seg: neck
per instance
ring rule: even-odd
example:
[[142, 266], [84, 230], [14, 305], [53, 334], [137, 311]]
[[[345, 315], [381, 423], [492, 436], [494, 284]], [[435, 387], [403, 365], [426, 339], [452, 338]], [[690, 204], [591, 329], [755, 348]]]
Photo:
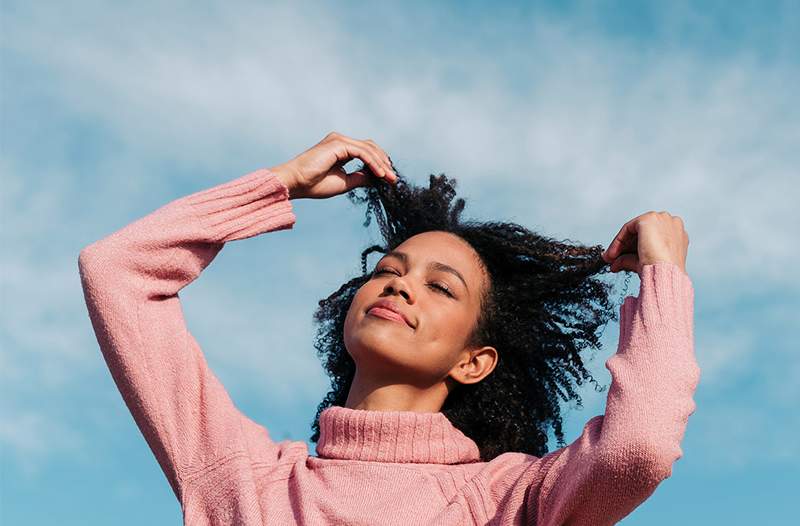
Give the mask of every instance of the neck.
[[434, 413], [440, 411], [449, 392], [446, 383], [442, 381], [430, 386], [421, 386], [394, 381], [381, 381], [360, 373], [357, 368], [345, 405], [346, 408], [376, 411], [410, 411], [424, 413]]

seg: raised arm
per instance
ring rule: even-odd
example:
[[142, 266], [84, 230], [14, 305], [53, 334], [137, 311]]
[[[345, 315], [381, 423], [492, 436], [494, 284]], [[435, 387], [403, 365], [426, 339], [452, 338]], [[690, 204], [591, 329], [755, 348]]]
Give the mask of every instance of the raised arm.
[[[249, 477], [234, 476], [239, 487], [229, 490], [230, 475], [274, 465], [293, 442], [274, 443], [266, 429], [241, 414], [207, 364], [199, 346], [185, 325], [178, 292], [200, 275], [227, 242], [293, 227], [296, 220], [290, 200], [300, 198], [322, 199], [338, 195], [356, 187], [375, 183], [379, 177], [395, 184], [397, 177], [385, 152], [371, 141], [356, 140], [332, 131], [316, 145], [286, 163], [268, 169], [263, 168], [223, 184], [178, 199], [81, 250], [79, 269], [87, 307], [103, 356], [129, 410], [160, 465], [189, 520], [210, 515], [260, 523], [256, 481]], [[342, 166], [355, 157], [365, 162], [362, 169], [348, 175]], [[297, 441], [298, 450], [305, 449], [305, 443]], [[219, 487], [227, 488], [219, 495]]]
[[684, 267], [689, 241], [681, 218], [668, 213], [650, 211], [633, 218], [624, 224], [603, 255], [613, 271], [634, 270], [641, 276], [640, 296], [626, 298], [620, 309], [620, 336], [618, 350], [606, 363], [612, 377], [605, 413], [588, 421], [580, 437], [566, 448], [554, 452], [541, 459], [539, 483], [531, 486], [527, 498], [539, 525], [612, 525], [626, 516], [653, 493], [660, 482], [672, 474], [672, 466], [683, 454], [680, 446], [689, 416], [697, 409], [693, 397], [700, 378], [700, 370], [694, 355], [693, 318], [694, 290]]
[[694, 290], [688, 275], [676, 264], [665, 261], [641, 266], [641, 284], [639, 296], [626, 298], [620, 309], [620, 338], [617, 352], [605, 362], [612, 377], [605, 413], [588, 420], [579, 438], [566, 447], [552, 452], [533, 465], [539, 472], [525, 495], [529, 520], [535, 518], [536, 526], [597, 526], [614, 524], [630, 513], [653, 493], [660, 482], [671, 475], [673, 463], [682, 456], [681, 443], [689, 417], [697, 407], [692, 397], [700, 379], [700, 369], [694, 356], [693, 315]]
[[[123, 399], [165, 474], [176, 496], [183, 502], [183, 492], [190, 483], [208, 471], [227, 462], [274, 461], [279, 449], [264, 428], [255, 424], [237, 409], [223, 386], [208, 366], [200, 347], [186, 327], [178, 294], [181, 289], [193, 281], [216, 256], [226, 242], [252, 237], [265, 232], [292, 228], [296, 220], [285, 183], [270, 169], [260, 169], [236, 179], [176, 200], [104, 238], [85, 247], [79, 254], [79, 270], [88, 312], [104, 358]], [[249, 459], [248, 443], [261, 444], [255, 453], [262, 457]]]

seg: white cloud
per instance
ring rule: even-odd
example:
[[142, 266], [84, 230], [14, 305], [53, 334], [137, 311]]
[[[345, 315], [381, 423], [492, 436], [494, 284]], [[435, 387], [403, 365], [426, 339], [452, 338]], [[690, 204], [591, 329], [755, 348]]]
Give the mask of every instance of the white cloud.
[[46, 469], [47, 462], [63, 454], [84, 450], [90, 444], [82, 435], [53, 415], [43, 411], [4, 408], [0, 416], [0, 441], [5, 457], [7, 452], [11, 453], [8, 457], [28, 480], [38, 478]]
[[[289, 298], [284, 300], [270, 299], [279, 287], [271, 278], [267, 278], [271, 286], [263, 287], [264, 292], [237, 290], [235, 295], [227, 288], [207, 280], [196, 290], [185, 289], [181, 295], [188, 326], [203, 349], [218, 375], [235, 377], [254, 396], [268, 401], [275, 400], [287, 401], [293, 398], [312, 400], [327, 387], [327, 381], [313, 347], [313, 335], [311, 319], [311, 301], [306, 309], [288, 306]], [[228, 383], [225, 388], [233, 390], [243, 387]], [[257, 274], [257, 269], [251, 269], [253, 275]], [[262, 288], [254, 284], [252, 288]]]
[[[690, 417], [686, 437], [687, 443], [681, 447], [691, 455], [695, 464], [717, 472], [732, 472], [744, 470], [754, 465], [765, 467], [769, 465], [779, 466], [783, 469], [800, 467], [800, 445], [792, 437], [800, 427], [800, 420], [791, 413], [783, 417], [756, 402], [742, 402], [735, 401], [725, 404], [716, 401], [703, 405], [699, 405], [696, 413]], [[782, 429], [787, 432], [778, 432]]]
[[[122, 14], [99, 11], [92, 15], [93, 32], [81, 32], [72, 12], [38, 12], [27, 29], [11, 34], [16, 50], [52, 68], [59, 80], [51, 96], [100, 120], [134, 149], [191, 163], [229, 164], [231, 153], [270, 146], [275, 160], [301, 152], [334, 128], [358, 137], [371, 136], [426, 173], [444, 171], [465, 181], [471, 191], [501, 191], [506, 209], [521, 221], [564, 234], [580, 233], [587, 241], [607, 243], [623, 222], [644, 211], [666, 209], [684, 218], [692, 241], [687, 268], [725, 290], [732, 280], [756, 271], [763, 282], [776, 286], [795, 283], [786, 263], [800, 256], [787, 220], [799, 194], [794, 183], [800, 154], [791, 146], [800, 140], [791, 86], [797, 83], [797, 72], [744, 55], [712, 62], [683, 50], [661, 54], [643, 51], [601, 36], [577, 33], [569, 21], [531, 18], [528, 40], [501, 54], [489, 44], [471, 57], [471, 69], [462, 68], [449, 51], [426, 56], [411, 75], [402, 64], [359, 47], [364, 42], [321, 4], [314, 15], [285, 6], [247, 5], [220, 13], [214, 20], [190, 19], [193, 33], [175, 32], [169, 21], [158, 23], [135, 11], [125, 14], [140, 22], [137, 32], [118, 32], [113, 23]], [[254, 29], [253, 19], [271, 20], [266, 28]], [[456, 85], [444, 75], [458, 70]], [[516, 89], [506, 85], [514, 77]]]
[[703, 388], [720, 387], [736, 379], [748, 376], [752, 371], [753, 361], [757, 359], [758, 339], [752, 327], [741, 326], [737, 327], [728, 327], [723, 331], [705, 330], [701, 327], [695, 338], [695, 346], [698, 363], [701, 369]]

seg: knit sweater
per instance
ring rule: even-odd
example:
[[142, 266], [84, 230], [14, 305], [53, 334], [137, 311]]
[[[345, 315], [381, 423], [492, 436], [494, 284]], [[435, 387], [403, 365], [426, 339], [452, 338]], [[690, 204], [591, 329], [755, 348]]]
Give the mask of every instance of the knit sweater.
[[643, 265], [639, 297], [627, 296], [620, 307], [620, 336], [617, 352], [604, 363], [612, 377], [605, 413], [589, 419], [576, 441], [540, 457], [510, 450], [488, 461], [481, 460], [477, 444], [454, 426], [442, 412], [376, 411], [333, 406], [322, 411], [316, 455], [310, 455], [305, 441], [273, 439], [268, 430], [240, 411], [207, 363], [200, 346], [187, 328], [178, 292], [198, 277], [228, 242], [293, 227], [296, 219], [286, 186], [270, 170], [262, 168], [228, 182], [179, 198], [82, 249], [77, 263], [88, 312], [104, 360], [120, 393], [180, 503], [185, 525], [453, 525], [476, 524], [557, 526], [562, 524], [596, 526], [616, 523], [649, 497], [683, 453], [680, 447], [688, 418], [696, 410], [693, 395], [700, 377], [693, 344], [693, 287], [687, 274], [675, 264], [665, 262]]

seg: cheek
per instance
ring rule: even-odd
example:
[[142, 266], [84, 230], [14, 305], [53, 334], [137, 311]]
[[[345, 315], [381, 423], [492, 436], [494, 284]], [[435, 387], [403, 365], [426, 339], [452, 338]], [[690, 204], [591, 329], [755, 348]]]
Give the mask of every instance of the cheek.
[[430, 301], [422, 307], [424, 327], [419, 335], [438, 347], [451, 349], [462, 344], [466, 333], [470, 328], [469, 317], [462, 305], [450, 304], [443, 302]]
[[415, 341], [417, 343], [419, 368], [428, 372], [433, 378], [440, 379], [446, 376], [455, 364], [463, 349], [466, 340], [467, 322], [467, 317], [461, 308], [447, 308], [439, 304], [430, 306], [424, 319], [424, 328], [417, 333]]
[[349, 307], [344, 326], [345, 336], [346, 340], [348, 335], [358, 324], [361, 318], [366, 315], [364, 312], [368, 305], [375, 301], [379, 295], [382, 289], [375, 283], [371, 281], [366, 283], [360, 287], [354, 296], [352, 301]]
[[345, 322], [345, 328], [354, 322], [359, 309], [363, 309], [367, 305], [362, 303], [366, 300], [363, 299], [367, 297], [365, 294], [364, 286], [362, 286], [356, 293], [349, 307]]
[[359, 309], [363, 311], [369, 303], [376, 300], [380, 293], [376, 288], [374, 282], [367, 282], [358, 289], [351, 303], [349, 311], [349, 315], [355, 314]]

